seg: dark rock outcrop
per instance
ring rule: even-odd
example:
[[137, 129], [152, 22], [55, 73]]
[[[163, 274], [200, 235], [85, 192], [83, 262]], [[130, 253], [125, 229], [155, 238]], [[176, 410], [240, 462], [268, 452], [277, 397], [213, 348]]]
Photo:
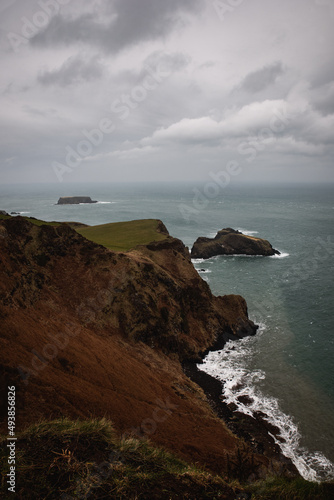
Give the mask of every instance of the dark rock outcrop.
[[191, 258], [200, 258], [207, 259], [219, 255], [250, 255], [254, 256], [258, 255], [267, 256], [275, 255], [281, 253], [279, 251], [274, 249], [271, 244], [267, 240], [246, 235], [238, 231], [231, 228], [226, 228], [221, 230], [220, 230], [214, 238], [199, 237], [194, 244], [191, 251]]
[[97, 203], [97, 201], [95, 201], [91, 200], [91, 198], [87, 196], [76, 196], [72, 197], [60, 197], [57, 203], [57, 205], [72, 204], [91, 203]]
[[2, 210], [0, 210], [0, 215], [3, 215], [8, 216], [9, 215], [6, 211]]

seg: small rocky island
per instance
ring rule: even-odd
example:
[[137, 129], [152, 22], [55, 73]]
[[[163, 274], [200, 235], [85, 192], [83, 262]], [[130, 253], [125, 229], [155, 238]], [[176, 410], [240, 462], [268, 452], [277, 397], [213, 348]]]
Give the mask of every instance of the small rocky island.
[[57, 205], [77, 204], [86, 203], [97, 203], [97, 201], [93, 201], [90, 197], [86, 196], [75, 196], [73, 197], [60, 197], [57, 203]]
[[279, 251], [274, 249], [271, 244], [267, 240], [246, 235], [239, 231], [231, 228], [226, 228], [221, 230], [220, 230], [214, 238], [199, 237], [194, 244], [191, 251], [191, 258], [201, 258], [206, 259], [220, 255], [250, 255], [254, 256], [259, 255], [266, 256], [270, 256], [281, 253]]

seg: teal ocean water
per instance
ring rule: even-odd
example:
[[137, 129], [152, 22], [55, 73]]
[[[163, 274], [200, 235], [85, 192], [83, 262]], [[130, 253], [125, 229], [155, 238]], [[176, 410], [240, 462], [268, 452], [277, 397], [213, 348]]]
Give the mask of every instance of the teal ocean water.
[[[46, 220], [80, 221], [89, 224], [96, 224], [144, 218], [159, 218], [164, 222], [172, 235], [181, 239], [190, 247], [198, 236], [214, 236], [219, 229], [231, 227], [252, 235], [267, 238], [282, 255], [271, 257], [221, 256], [206, 260], [195, 260], [194, 265], [215, 294], [239, 293], [247, 300], [250, 318], [260, 325], [257, 336], [238, 342], [228, 343], [222, 351], [210, 353], [200, 368], [225, 381], [224, 396], [228, 402], [234, 402], [242, 412], [251, 413], [260, 410], [282, 430], [280, 445], [284, 453], [292, 459], [305, 478], [319, 480], [334, 478], [334, 326], [333, 311], [334, 297], [333, 282], [334, 238], [333, 222], [334, 212], [334, 185], [229, 186], [223, 189], [209, 189], [208, 185], [148, 184], [112, 184], [70, 185], [50, 185], [4, 186], [0, 187], [0, 209], [18, 212]], [[87, 195], [100, 202], [93, 205], [63, 206], [55, 205], [59, 197], [68, 195]], [[252, 402], [246, 406], [239, 401], [238, 397], [248, 393]]]

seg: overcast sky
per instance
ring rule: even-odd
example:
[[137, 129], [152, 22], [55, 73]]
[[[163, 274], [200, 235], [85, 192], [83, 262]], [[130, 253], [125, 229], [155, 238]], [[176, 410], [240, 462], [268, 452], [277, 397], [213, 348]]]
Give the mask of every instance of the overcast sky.
[[0, 92], [1, 128], [0, 170], [2, 183], [19, 182], [61, 182], [163, 180], [210, 180], [210, 173], [228, 171], [241, 181], [334, 181], [334, 28], [334, 0], [0, 0], [1, 58]]

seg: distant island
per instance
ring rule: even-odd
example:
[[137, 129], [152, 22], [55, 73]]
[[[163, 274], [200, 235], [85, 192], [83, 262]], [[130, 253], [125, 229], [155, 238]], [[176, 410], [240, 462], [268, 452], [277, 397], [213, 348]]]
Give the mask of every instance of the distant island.
[[269, 256], [281, 253], [277, 250], [275, 250], [267, 240], [246, 235], [239, 231], [231, 228], [226, 228], [219, 231], [214, 238], [199, 237], [194, 244], [191, 251], [191, 257], [207, 259], [219, 255], [256, 255]]
[[86, 196], [75, 196], [73, 197], [60, 197], [57, 203], [57, 205], [77, 204], [86, 203], [97, 203], [97, 201], [92, 200], [90, 197]]

